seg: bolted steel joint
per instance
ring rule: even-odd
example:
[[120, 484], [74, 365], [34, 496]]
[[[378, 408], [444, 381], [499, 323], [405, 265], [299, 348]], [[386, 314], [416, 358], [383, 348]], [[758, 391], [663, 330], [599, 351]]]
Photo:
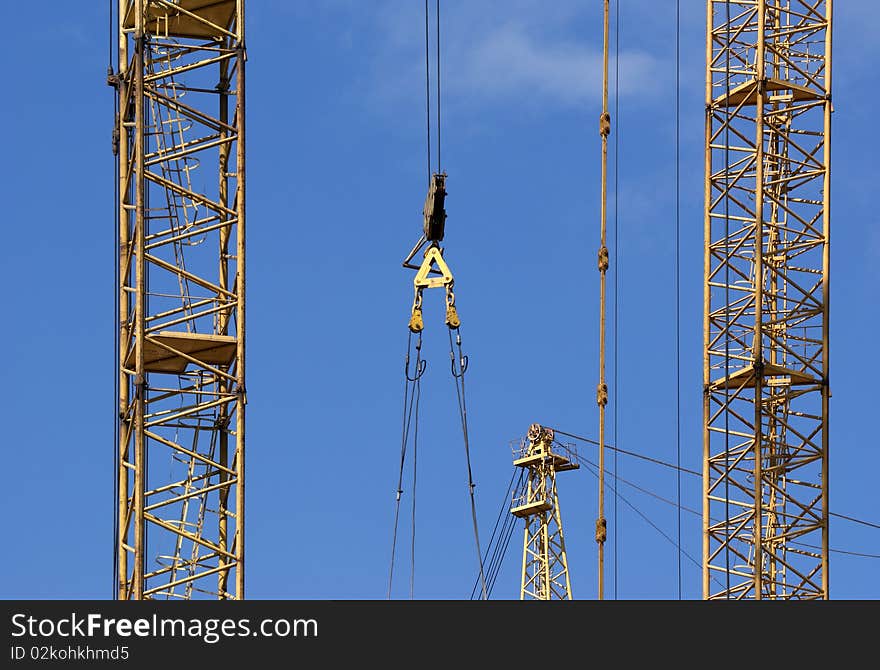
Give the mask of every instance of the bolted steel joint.
[[608, 399], [608, 389], [607, 384], [603, 383], [597, 384], [597, 405], [603, 406], [607, 405]]
[[606, 541], [607, 533], [607, 525], [605, 517], [599, 517], [596, 522], [596, 531], [595, 535], [597, 543], [603, 543]]
[[607, 247], [603, 245], [598, 251], [598, 269], [602, 272], [608, 271], [609, 263], [609, 252]]
[[600, 115], [600, 136], [606, 137], [610, 134], [611, 128], [611, 117], [609, 113], [606, 112]]

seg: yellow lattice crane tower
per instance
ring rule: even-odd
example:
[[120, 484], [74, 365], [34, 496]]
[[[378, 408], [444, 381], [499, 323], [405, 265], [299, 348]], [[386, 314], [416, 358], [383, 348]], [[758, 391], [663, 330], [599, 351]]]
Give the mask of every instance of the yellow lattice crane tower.
[[118, 504], [116, 566], [119, 599], [244, 598], [244, 492], [245, 198], [244, 125], [245, 61], [244, 0], [118, 0], [118, 71], [109, 73], [109, 82], [117, 88], [117, 119], [113, 144], [118, 156], [118, 298], [119, 302], [118, 437]]
[[828, 599], [828, 323], [832, 1], [828, 0], [708, 0], [704, 337], [704, 404], [703, 595], [712, 599]]
[[529, 428], [526, 440], [520, 445], [518, 457], [514, 461], [514, 465], [528, 470], [528, 477], [523, 493], [514, 499], [510, 513], [525, 520], [521, 589], [521, 599], [554, 600], [572, 600], [572, 595], [556, 481], [557, 472], [578, 469], [579, 465], [560, 453], [553, 451], [554, 431], [533, 423]]

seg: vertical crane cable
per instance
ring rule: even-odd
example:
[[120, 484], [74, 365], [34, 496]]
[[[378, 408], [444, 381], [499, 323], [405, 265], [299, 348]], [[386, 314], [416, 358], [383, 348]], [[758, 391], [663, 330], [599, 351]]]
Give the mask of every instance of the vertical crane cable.
[[[618, 364], [619, 334], [618, 305], [619, 288], [618, 271], [620, 260], [620, 249], [618, 228], [619, 210], [618, 188], [619, 178], [619, 146], [620, 126], [619, 105], [620, 89], [619, 84], [620, 64], [620, 0], [615, 3], [615, 76], [614, 80], [615, 102], [615, 117], [617, 125], [617, 131], [614, 136], [614, 176], [613, 183], [614, 211], [613, 228], [614, 226], [615, 261], [613, 273], [614, 292], [613, 313], [614, 351], [613, 372], [613, 438], [616, 445], [619, 441], [618, 428]], [[618, 499], [616, 495], [613, 499], [613, 578], [614, 600], [618, 599]], [[613, 453], [613, 477], [616, 489], [618, 476], [618, 453], [615, 449]]]
[[[119, 244], [120, 206], [118, 154], [114, 158], [114, 231], [113, 235], [114, 245], [114, 312], [113, 319], [114, 343], [112, 348], [114, 357], [114, 394], [113, 447], [114, 451], [113, 462], [113, 567], [111, 599], [118, 599], [117, 577], [119, 558], [118, 554], [119, 548], [118, 534], [119, 516], [119, 425], [118, 421], [119, 383], [119, 332], [118, 328], [120, 271], [119, 262]], [[113, 64], [114, 20], [113, 0], [108, 0], [109, 30], [108, 71], [112, 73], [115, 69]], [[114, 91], [114, 124], [118, 124], [118, 119], [120, 112], [118, 86]], [[117, 132], [118, 126], [113, 131]]]
[[607, 195], [607, 133], [604, 125], [608, 122], [608, 108], [609, 14], [609, 0], [604, 0], [603, 17], [603, 71], [602, 94], [602, 115], [600, 125], [600, 133], [602, 137], [600, 240], [600, 334], [599, 355], [599, 388], [597, 392], [597, 400], [599, 416], [599, 464], [598, 507], [596, 537], [598, 548], [598, 600], [604, 599], [604, 545], [605, 537], [604, 522], [604, 479], [605, 403], [607, 403], [607, 388], [605, 380], [605, 346], [606, 278], [607, 264], [601, 255], [603, 251], [607, 256], [606, 237]]
[[[415, 406], [415, 422], [413, 452], [413, 497], [411, 509], [410, 599], [414, 594], [415, 544], [416, 491], [418, 418], [418, 404], [420, 397], [421, 334], [418, 341], [415, 378], [409, 378], [409, 364], [413, 332], [409, 331], [405, 371], [405, 387], [401, 452], [398, 486], [396, 493], [395, 512], [387, 593], [387, 599], [391, 598], [398, 526], [405, 460], [411, 418]], [[432, 170], [431, 161], [431, 117], [429, 23], [429, 0], [425, 0], [424, 8], [425, 44], [426, 141], [427, 171], [428, 183], [430, 183]], [[411, 382], [413, 386], [411, 398], [409, 394]], [[439, 97], [439, 76], [438, 78], [438, 99]], [[438, 120], [439, 118], [439, 98], [438, 100]]]
[[410, 600], [414, 599], [415, 550], [416, 536], [416, 499], [417, 465], [418, 427], [418, 408], [420, 400], [420, 376], [414, 381], [415, 407], [416, 405], [415, 416], [413, 446], [412, 492], [411, 515], [411, 545], [410, 576]]
[[[479, 535], [474, 491], [475, 487], [473, 479], [470, 455], [465, 392], [464, 376], [467, 366], [467, 358], [462, 354], [460, 333], [457, 327], [455, 344], [458, 348], [458, 355], [459, 373], [455, 371], [455, 356], [452, 335], [452, 328], [448, 328], [450, 355], [452, 359], [452, 368], [459, 408], [466, 460], [472, 522], [482, 590], [482, 599], [486, 600], [488, 596], [485, 574]], [[437, 70], [436, 93], [437, 98], [436, 109], [438, 174], [441, 170], [440, 130], [441, 122], [441, 107], [440, 56], [441, 52], [440, 39], [440, 0], [436, 0], [436, 66]], [[427, 53], [427, 28], [426, 30], [426, 55]], [[426, 1], [426, 23], [427, 21], [427, 0]]]
[[676, 383], [676, 465], [678, 469], [676, 473], [677, 528], [677, 544], [679, 548], [677, 555], [678, 599], [682, 600], [682, 589], [681, 508], [681, 379], [680, 362], [681, 358], [680, 309], [680, 184], [680, 64], [680, 0], [676, 0], [675, 28], [675, 166], [674, 170], [675, 188], [675, 338], [676, 342], [675, 355]]
[[[400, 470], [396, 501], [394, 527], [392, 541], [387, 598], [391, 598], [394, 564], [403, 476], [410, 423], [414, 407], [415, 411], [412, 522], [410, 597], [413, 597], [415, 551], [415, 527], [416, 497], [415, 493], [418, 420], [418, 408], [420, 393], [420, 379], [425, 366], [421, 360], [421, 334], [416, 347], [417, 351], [416, 373], [412, 379], [409, 375], [409, 363], [412, 331], [410, 331], [407, 352], [405, 373], [406, 377]], [[488, 595], [478, 529], [471, 461], [470, 457], [464, 379], [464, 375], [467, 368], [467, 357], [462, 354], [460, 333], [457, 326], [454, 346], [452, 336], [453, 328], [449, 327], [449, 337], [453, 379], [455, 384], [465, 450], [472, 522], [482, 590], [482, 599], [487, 599]], [[426, 105], [428, 162], [429, 182], [431, 177], [430, 142], [431, 138], [430, 125], [430, 90], [429, 3], [425, 0]], [[437, 88], [438, 172], [440, 168], [440, 74], [440, 1], [436, 2], [437, 16]], [[407, 411], [409, 384], [414, 384]], [[455, 345], [458, 349], [458, 372], [456, 366]]]
[[[402, 427], [400, 465], [398, 483], [396, 493], [395, 510], [387, 592], [387, 599], [391, 598], [395, 557], [401, 498], [403, 493], [403, 477], [409, 432], [413, 421], [418, 425], [418, 407], [420, 396], [420, 378], [424, 368], [421, 358], [421, 340], [417, 340], [415, 373], [412, 379], [409, 375], [409, 368], [412, 340], [412, 331], [408, 335], [408, 342], [405, 363], [405, 388]], [[413, 499], [413, 525], [415, 512], [415, 501]], [[414, 556], [414, 538], [411, 545]], [[414, 385], [410, 395], [410, 384]], [[414, 444], [414, 452], [418, 445]], [[415, 489], [412, 496], [415, 499]], [[411, 586], [414, 578], [411, 576]], [[417, 431], [414, 443], [417, 438]]]
[[427, 137], [427, 175], [430, 183], [432, 170], [431, 165], [431, 123], [430, 118], [431, 114], [430, 95], [430, 74], [429, 51], [429, 0], [425, 0], [425, 62], [426, 84], [426, 115]]
[[[420, 398], [420, 375], [417, 365], [414, 393], [416, 393], [416, 420], [414, 428], [412, 486], [411, 523], [410, 579], [410, 599], [414, 599], [415, 548], [416, 532], [416, 500], [417, 468], [418, 422], [418, 405]], [[429, 21], [428, 0], [425, 0], [425, 43], [426, 87], [426, 126], [428, 181], [431, 182], [431, 130], [430, 117], [431, 113], [430, 96], [429, 30]], [[438, 77], [437, 81], [438, 91], [437, 99], [438, 111], [438, 139], [437, 146], [439, 163], [439, 62], [438, 64]], [[419, 335], [419, 355], [420, 353], [421, 335]]]
[[467, 360], [461, 352], [461, 342], [460, 333], [457, 337], [459, 373], [455, 373], [455, 357], [452, 336], [452, 329], [448, 329], [453, 375], [459, 408], [466, 460], [472, 522], [478, 562], [479, 572], [482, 590], [482, 599], [486, 600], [488, 596], [481, 548], [479, 536], [474, 492], [475, 484], [473, 480], [469, 446], [464, 380], [464, 376], [467, 366]]
[[441, 156], [441, 93], [440, 64], [440, 0], [436, 0], [436, 86], [437, 90], [436, 100], [437, 116], [436, 120], [437, 134], [437, 172], [441, 173], [442, 169]]

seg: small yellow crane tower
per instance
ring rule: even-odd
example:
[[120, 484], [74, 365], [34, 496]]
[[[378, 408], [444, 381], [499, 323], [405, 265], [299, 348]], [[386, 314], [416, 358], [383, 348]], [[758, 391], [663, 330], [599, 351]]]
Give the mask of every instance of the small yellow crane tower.
[[514, 516], [525, 519], [521, 590], [521, 599], [552, 600], [571, 600], [572, 596], [562, 523], [556, 484], [556, 473], [579, 468], [578, 464], [562, 454], [553, 451], [554, 431], [533, 423], [529, 428], [526, 440], [520, 445], [518, 457], [514, 461], [514, 466], [528, 469], [528, 479], [523, 494], [513, 500], [511, 512]]

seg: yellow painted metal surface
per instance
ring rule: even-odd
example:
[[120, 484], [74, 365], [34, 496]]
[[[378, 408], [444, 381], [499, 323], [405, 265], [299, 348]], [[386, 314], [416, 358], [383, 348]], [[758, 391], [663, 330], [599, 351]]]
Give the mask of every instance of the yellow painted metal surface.
[[[236, 14], [236, 0], [150, 0], [144, 3], [143, 24], [147, 33], [157, 37], [172, 37], [194, 39], [209, 39], [230, 34], [230, 28], [233, 24]], [[123, 27], [132, 31], [135, 26], [138, 1], [129, 0]]]
[[525, 522], [521, 579], [521, 599], [551, 600], [556, 599], [571, 599], [572, 595], [561, 515], [556, 484], [556, 475], [559, 471], [576, 469], [580, 466], [563, 453], [553, 449], [554, 434], [552, 430], [533, 423], [529, 429], [527, 439], [521, 445], [513, 465], [526, 469], [528, 476], [524, 491], [513, 502], [510, 512]]
[[245, 303], [245, 105], [244, 0], [226, 1], [190, 0], [119, 0], [119, 36], [117, 70], [107, 80], [116, 87], [118, 115], [115, 132], [119, 172], [119, 337], [116, 572], [119, 599], [242, 599], [244, 595]]
[[707, 0], [705, 174], [703, 480], [703, 596], [708, 599], [828, 599], [828, 347], [830, 142], [832, 51], [832, 0]]

